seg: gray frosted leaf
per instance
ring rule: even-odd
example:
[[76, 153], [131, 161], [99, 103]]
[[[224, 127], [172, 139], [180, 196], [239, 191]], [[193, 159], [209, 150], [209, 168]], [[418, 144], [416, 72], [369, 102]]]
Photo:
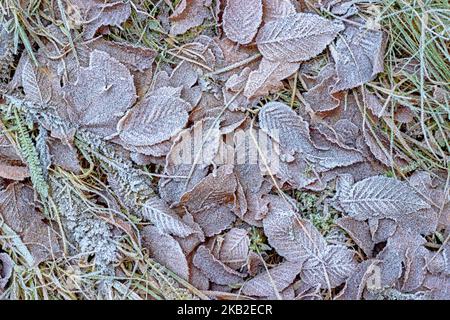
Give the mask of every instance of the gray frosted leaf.
[[143, 205], [141, 215], [146, 219], [153, 223], [162, 233], [166, 233], [181, 237], [185, 237], [191, 234], [196, 232], [192, 227], [187, 224], [171, 209], [160, 199], [156, 197], [151, 198]]
[[13, 270], [14, 263], [8, 254], [4, 253], [0, 253], [0, 294], [2, 291], [6, 286], [12, 274]]
[[[136, 147], [152, 146], [165, 141], [178, 134], [188, 121], [188, 110], [190, 110], [190, 105], [179, 97], [180, 92], [171, 87], [164, 87], [153, 92], [142, 101], [130, 110], [120, 121], [118, 125], [118, 130], [120, 133], [120, 139], [127, 144]], [[146, 155], [145, 150], [139, 150]]]
[[189, 280], [189, 267], [185, 256], [178, 242], [171, 236], [160, 232], [158, 228], [151, 226], [145, 226], [141, 232], [143, 246], [147, 248], [150, 253], [150, 257], [154, 258], [158, 262], [172, 271], [185, 280]]
[[21, 181], [28, 177], [29, 177], [29, 171], [27, 167], [26, 166], [9, 164], [0, 160], [0, 178], [2, 178], [14, 180]]
[[[200, 101], [202, 94], [200, 86], [196, 85], [199, 77], [199, 73], [194, 64], [183, 61], [174, 69], [170, 75], [166, 71], [161, 71], [156, 74], [153, 80], [153, 86], [154, 90], [164, 87], [182, 87], [180, 99], [181, 98], [190, 104], [193, 109]], [[202, 55], [204, 52], [210, 50], [205, 46], [199, 44], [200, 48], [194, 51], [193, 55]]]
[[249, 74], [247, 82], [245, 86], [244, 93], [245, 96], [250, 99], [266, 95], [283, 87], [281, 80], [283, 80], [295, 73], [298, 69], [300, 65], [299, 63], [289, 63], [277, 61], [271, 61], [264, 58], [260, 62], [258, 70], [253, 71]]
[[223, 28], [227, 38], [240, 44], [249, 44], [255, 36], [262, 21], [263, 11], [262, 0], [249, 0], [245, 1], [235, 0], [227, 0], [223, 15]]
[[353, 272], [356, 268], [356, 262], [353, 258], [354, 252], [343, 246], [335, 245], [329, 245], [324, 250], [319, 252], [317, 256], [312, 257], [305, 262], [302, 268], [301, 277], [303, 281], [313, 286], [319, 284], [323, 288], [333, 288], [343, 283]]
[[[354, 150], [345, 149], [326, 140], [322, 135], [315, 131], [310, 131], [308, 122], [304, 121], [302, 117], [285, 104], [278, 102], [269, 102], [259, 111], [259, 124], [262, 131], [266, 133], [274, 140], [279, 143], [283, 152], [291, 156], [297, 152], [305, 157], [300, 159], [303, 161], [307, 160], [308, 164], [316, 164], [315, 170], [319, 172], [327, 171], [336, 167], [340, 167], [347, 166], [362, 161], [363, 159], [360, 153]], [[312, 138], [311, 133], [314, 133], [314, 144]]]
[[233, 269], [237, 270], [241, 268], [246, 263], [249, 251], [250, 240], [248, 236], [248, 232], [244, 229], [237, 228], [233, 228], [225, 234], [221, 248], [220, 247], [219, 257], [222, 262], [227, 265]]
[[171, 22], [171, 26], [170, 33], [173, 35], [178, 35], [182, 34], [186, 32], [190, 29], [201, 25], [205, 19], [209, 16], [209, 12], [207, 6], [207, 0], [182, 0], [177, 6], [172, 14], [169, 18]]
[[208, 248], [202, 245], [197, 250], [193, 258], [193, 264], [199, 269], [207, 276], [209, 280], [217, 284], [222, 285], [234, 285], [238, 283], [242, 282], [243, 274], [237, 272], [224, 264], [213, 256]]
[[123, 65], [103, 51], [94, 50], [90, 55], [90, 63], [88, 68], [81, 67], [79, 71], [78, 78], [75, 84], [69, 84], [64, 89], [65, 97], [69, 104], [69, 116], [73, 122], [84, 128], [94, 131], [104, 137], [115, 133], [117, 123], [124, 112], [132, 106], [136, 99], [136, 90], [133, 82], [133, 78], [128, 69]]
[[264, 231], [268, 239], [270, 245], [275, 248], [278, 254], [284, 257], [287, 261], [302, 263], [312, 257], [316, 257], [319, 253], [324, 251], [326, 247], [326, 241], [315, 227], [307, 220], [299, 218], [294, 212], [290, 206], [284, 199], [277, 197], [271, 197], [269, 207], [269, 212], [263, 221]]
[[59, 245], [58, 238], [52, 228], [43, 221], [44, 217], [38, 212], [34, 202], [34, 192], [32, 188], [22, 183], [11, 183], [4, 190], [0, 191], [0, 216], [5, 224], [17, 234], [30, 252], [32, 261], [26, 261], [35, 266], [46, 260], [60, 255], [62, 251]]
[[278, 19], [283, 18], [292, 14], [295, 14], [296, 12], [295, 6], [292, 4], [291, 0], [263, 0], [263, 22], [267, 22]]
[[262, 27], [257, 36], [256, 41], [258, 48], [263, 56], [268, 59], [274, 61], [297, 62], [309, 60], [322, 52], [334, 39], [339, 31], [345, 29], [341, 23], [330, 21], [315, 14], [305, 13], [297, 13], [268, 22]]
[[372, 133], [367, 127], [363, 132], [364, 141], [374, 158], [379, 161], [383, 164], [388, 167], [394, 166], [395, 162], [393, 158], [393, 155], [390, 150], [389, 144], [390, 142], [384, 137], [380, 135], [376, 132]]
[[309, 153], [313, 153], [315, 148], [312, 143], [309, 132], [309, 124], [298, 115], [288, 106], [279, 102], [269, 102], [259, 111], [259, 124], [261, 129], [284, 147], [290, 150]]
[[370, 30], [348, 24], [342, 36], [337, 39], [335, 47], [331, 48], [332, 56], [335, 62], [336, 70], [338, 76], [338, 80], [332, 92], [336, 92], [357, 87], [373, 79], [378, 73], [383, 71], [383, 61], [385, 45], [385, 41], [382, 31]]
[[395, 179], [382, 176], [374, 176], [355, 183], [347, 194], [342, 194], [339, 198], [339, 202], [349, 216], [353, 217], [358, 220], [364, 220], [374, 218], [385, 218], [400, 219], [404, 216], [415, 212], [422, 209], [431, 207], [406, 183]]
[[279, 265], [258, 275], [244, 284], [242, 288], [242, 293], [249, 296], [264, 297], [268, 297], [275, 296], [280, 293], [295, 281], [295, 279], [301, 270], [301, 263], [284, 262]]

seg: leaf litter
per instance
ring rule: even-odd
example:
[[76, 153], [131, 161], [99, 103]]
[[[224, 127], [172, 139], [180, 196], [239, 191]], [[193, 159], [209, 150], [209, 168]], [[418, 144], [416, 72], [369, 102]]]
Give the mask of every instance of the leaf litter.
[[[45, 2], [39, 5], [63, 22], [64, 28], [57, 32], [49, 19], [45, 32], [32, 36], [33, 47], [27, 38], [20, 38], [24, 48], [15, 49], [9, 26], [18, 9], [14, 4], [2, 11], [0, 51], [1, 66], [0, 179], [0, 297], [18, 298], [11, 279], [19, 276], [15, 267], [62, 269], [101, 274], [101, 280], [76, 284], [83, 294], [73, 289], [74, 276], [58, 275], [66, 292], [63, 298], [99, 297], [104, 298], [144, 297], [157, 299], [202, 298], [318, 299], [448, 299], [450, 206], [448, 170], [444, 162], [438, 170], [419, 170], [411, 161], [411, 152], [405, 145], [404, 128], [414, 130], [415, 102], [399, 104], [398, 97], [386, 97], [390, 89], [380, 90], [376, 79], [384, 77], [389, 32], [373, 21], [364, 1], [322, 1], [312, 4], [288, 0], [216, 1], [164, 1], [145, 6], [139, 1], [83, 1], [57, 2], [56, 9]], [[446, 88], [433, 86], [433, 95], [445, 102]], [[393, 135], [400, 136], [400, 144], [393, 144]], [[433, 138], [427, 144], [446, 144]], [[148, 281], [145, 286], [133, 278]], [[394, 122], [386, 129], [390, 116]]]

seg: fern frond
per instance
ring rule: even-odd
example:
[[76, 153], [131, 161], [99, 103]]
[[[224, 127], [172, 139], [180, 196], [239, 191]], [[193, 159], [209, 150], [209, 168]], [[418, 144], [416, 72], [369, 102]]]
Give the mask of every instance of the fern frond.
[[44, 174], [44, 171], [36, 148], [23, 120], [17, 111], [18, 110], [14, 110], [14, 116], [17, 128], [17, 134], [19, 145], [20, 151], [29, 169], [30, 176], [33, 186], [35, 189], [43, 199], [47, 199], [49, 190]]

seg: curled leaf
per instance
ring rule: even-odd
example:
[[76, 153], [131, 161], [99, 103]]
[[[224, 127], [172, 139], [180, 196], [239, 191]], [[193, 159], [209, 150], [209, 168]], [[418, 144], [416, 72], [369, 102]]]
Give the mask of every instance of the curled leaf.
[[197, 250], [193, 258], [193, 264], [199, 269], [213, 282], [220, 285], [234, 285], [242, 282], [243, 274], [239, 273], [232, 269], [227, 266], [218, 260], [213, 256], [208, 248], [202, 245]]

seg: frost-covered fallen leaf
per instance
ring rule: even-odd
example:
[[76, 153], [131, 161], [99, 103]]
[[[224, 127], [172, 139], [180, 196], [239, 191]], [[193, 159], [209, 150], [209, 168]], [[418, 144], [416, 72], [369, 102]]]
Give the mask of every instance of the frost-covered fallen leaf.
[[374, 79], [377, 74], [383, 71], [383, 61], [386, 42], [381, 31], [371, 30], [349, 24], [347, 24], [342, 36], [337, 39], [335, 47], [332, 47], [331, 53], [335, 63], [338, 80], [332, 92], [337, 92], [342, 90], [354, 88]]
[[227, 0], [223, 15], [223, 27], [227, 38], [240, 44], [249, 44], [255, 36], [262, 21], [263, 11], [263, 7], [262, 0], [250, 0], [246, 1], [232, 0]]
[[306, 61], [319, 54], [332, 42], [338, 33], [344, 29], [343, 24], [328, 20], [316, 14], [304, 13], [297, 13], [274, 20], [267, 23], [261, 28], [257, 36], [256, 41], [259, 50], [266, 59], [274, 61], [295, 62]]

